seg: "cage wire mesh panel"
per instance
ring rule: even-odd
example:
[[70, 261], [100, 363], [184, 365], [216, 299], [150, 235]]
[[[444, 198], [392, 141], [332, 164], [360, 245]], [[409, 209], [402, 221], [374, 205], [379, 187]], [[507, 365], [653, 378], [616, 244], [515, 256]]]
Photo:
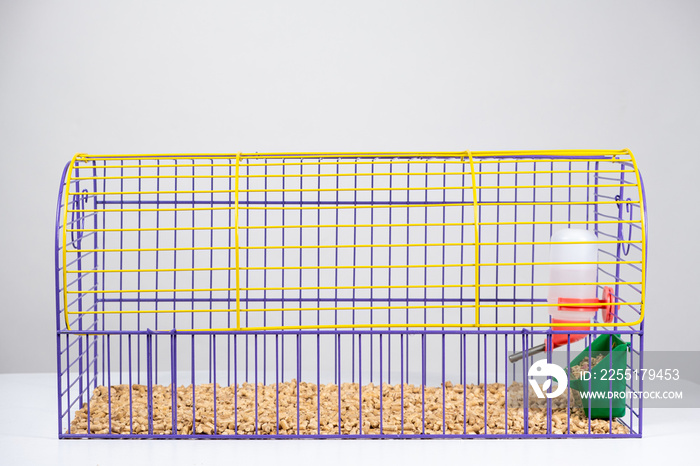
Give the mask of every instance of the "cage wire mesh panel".
[[[458, 152], [453, 153], [226, 154], [226, 155], [76, 155], [64, 169], [56, 213], [56, 297], [60, 437], [513, 437], [552, 436], [641, 436], [641, 402], [627, 399], [625, 416], [591, 419], [568, 391], [566, 398], [540, 400], [527, 388], [531, 349], [543, 342], [551, 346], [546, 356], [565, 353], [568, 365], [579, 351], [600, 337], [618, 335], [630, 347], [625, 364], [630, 369], [641, 369], [646, 236], [644, 189], [632, 154], [628, 151]], [[598, 259], [589, 263], [597, 269], [594, 283], [601, 298], [607, 288], [616, 306], [599, 311], [591, 323], [552, 323], [549, 293], [552, 234], [566, 227], [594, 232]], [[552, 338], [584, 334], [583, 343], [568, 342], [551, 352]], [[508, 354], [525, 351], [525, 362], [509, 363]], [[641, 392], [641, 382], [630, 381], [626, 390]]]

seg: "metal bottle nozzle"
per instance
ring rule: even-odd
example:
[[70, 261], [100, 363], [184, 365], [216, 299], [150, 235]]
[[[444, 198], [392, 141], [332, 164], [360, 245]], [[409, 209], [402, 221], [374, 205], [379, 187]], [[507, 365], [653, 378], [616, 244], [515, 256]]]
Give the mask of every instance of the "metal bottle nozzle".
[[[546, 343], [542, 343], [542, 344], [534, 346], [528, 350], [528, 356], [540, 353], [546, 351]], [[513, 353], [509, 356], [509, 360], [512, 364], [522, 359], [524, 354], [522, 351]]]

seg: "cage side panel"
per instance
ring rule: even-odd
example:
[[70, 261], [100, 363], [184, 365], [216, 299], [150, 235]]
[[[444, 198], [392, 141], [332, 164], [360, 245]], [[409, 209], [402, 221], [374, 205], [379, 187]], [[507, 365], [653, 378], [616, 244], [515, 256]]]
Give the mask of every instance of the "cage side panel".
[[[99, 316], [101, 327], [112, 329], [233, 329], [240, 322], [241, 328], [474, 324], [474, 221], [468, 164], [461, 160], [309, 160], [252, 158], [236, 162], [234, 159], [190, 159], [143, 161], [141, 159], [96, 162], [88, 168], [78, 164], [75, 178], [79, 183], [96, 183], [99, 189], [89, 191], [75, 202], [90, 202], [75, 209], [76, 220], [95, 215], [100, 227], [77, 229], [85, 236], [94, 235], [102, 246], [70, 250], [73, 268], [67, 271], [70, 276], [98, 280], [97, 288], [68, 291], [96, 307], [69, 306], [72, 316]], [[82, 260], [95, 253], [100, 258], [100, 267], [87, 267]]]
[[[81, 250], [97, 248], [97, 213], [81, 211], [96, 205], [98, 196], [88, 193], [96, 191], [94, 182], [86, 183], [75, 179], [67, 180], [71, 164], [64, 170], [59, 195], [57, 213], [56, 282], [57, 316], [57, 359], [59, 435], [65, 434], [70, 420], [89, 398], [91, 391], [98, 385], [99, 355], [96, 336], [88, 336], [83, 333], [99, 330], [97, 309], [99, 284], [96, 274], [90, 272], [98, 268], [98, 255], [93, 251]], [[77, 333], [67, 333], [68, 324]], [[93, 169], [83, 168], [83, 172], [95, 173]], [[74, 311], [73, 315], [66, 315], [67, 310]], [[78, 270], [68, 274], [68, 270]]]
[[[102, 228], [71, 228], [69, 237], [83, 244], [86, 236], [102, 237], [102, 248], [70, 250], [68, 276], [77, 279], [77, 288], [68, 291], [71, 316], [82, 320], [99, 315], [106, 328], [201, 329], [349, 326], [411, 326], [474, 325], [476, 274], [480, 275], [479, 285], [483, 324], [547, 326], [548, 247], [551, 234], [564, 226], [595, 230], [599, 236], [601, 275], [597, 285], [619, 285], [617, 266], [634, 268], [638, 261], [617, 260], [616, 244], [625, 251], [638, 247], [638, 238], [621, 239], [620, 229], [640, 230], [640, 219], [620, 220], [619, 208], [640, 209], [639, 198], [614, 199], [612, 192], [624, 191], [625, 175], [635, 177], [631, 167], [612, 157], [476, 159], [478, 192], [472, 196], [470, 166], [462, 160], [381, 160], [274, 159], [252, 156], [241, 159], [108, 160], [76, 166], [75, 182], [101, 186], [100, 199], [89, 194], [74, 196], [70, 220], [83, 227], [88, 216], [102, 221]], [[103, 259], [99, 269], [83, 263], [100, 255]], [[472, 229], [475, 223], [482, 239], [477, 247]], [[633, 310], [635, 301], [628, 301], [623, 308]], [[477, 216], [472, 214], [475, 197], [478, 203]], [[619, 316], [617, 324], [632, 322]]]
[[241, 300], [244, 328], [326, 326], [383, 326], [472, 322], [474, 291], [473, 267], [474, 259], [473, 220], [470, 193], [462, 187], [470, 183], [462, 162], [410, 163], [398, 161], [312, 165], [286, 158], [283, 166], [262, 159], [245, 165], [242, 197], [238, 200], [242, 207], [241, 230]]
[[[598, 296], [602, 298], [604, 287], [629, 290], [625, 298], [615, 293], [623, 301], [614, 324], [627, 325], [638, 320], [641, 297], [642, 239], [640, 235], [642, 224], [638, 212], [641, 206], [634, 167], [631, 163], [609, 157], [585, 158], [578, 160], [573, 158], [518, 160], [483, 160], [479, 166], [479, 214], [480, 238], [487, 238], [480, 243], [480, 288], [483, 295], [482, 311], [483, 323], [504, 326], [509, 322], [516, 326], [532, 324], [540, 326], [549, 322], [548, 310], [557, 305], [548, 302], [548, 291], [553, 286], [549, 253], [552, 235], [565, 227], [595, 232], [599, 250], [597, 263], [598, 274], [591, 284], [598, 288]], [[595, 325], [602, 325], [602, 319], [595, 319]]]
[[[596, 199], [607, 202], [596, 206], [594, 217], [597, 221], [595, 232], [598, 237], [608, 240], [611, 244], [602, 245], [599, 250], [600, 260], [610, 262], [599, 266], [599, 281], [610, 280], [615, 282], [614, 291], [615, 298], [620, 304], [613, 322], [636, 322], [641, 316], [644, 261], [643, 252], [643, 228], [641, 212], [643, 208], [643, 200], [639, 198], [638, 181], [634, 173], [627, 172], [633, 165], [621, 164], [619, 172], [596, 177], [597, 185], [594, 195]], [[617, 184], [617, 186], [606, 186], [606, 184]]]
[[[141, 372], [142, 384], [114, 384], [109, 388], [100, 384], [92, 389], [90, 403], [83, 406], [72, 420], [68, 437], [245, 437], [395, 437], [582, 436], [627, 436], [637, 434], [615, 420], [588, 420], [565, 398], [552, 402], [536, 398], [531, 388], [517, 381], [519, 370], [502, 362], [501, 382], [497, 382], [493, 373], [493, 349], [508, 346], [509, 334], [499, 331], [414, 331], [394, 332], [395, 343], [391, 363], [400, 369], [394, 381], [389, 383], [389, 331], [306, 332], [280, 331], [222, 334], [195, 334], [189, 335], [144, 333], [130, 336], [131, 345], [153, 349], [156, 339], [171, 361], [169, 370], [161, 370], [162, 383], [156, 383], [152, 351], [148, 351]], [[286, 343], [287, 358], [293, 360], [294, 369], [283, 378], [280, 356], [283, 339]], [[402, 349], [406, 340], [414, 341], [417, 349], [410, 360]], [[128, 365], [132, 382], [137, 378], [133, 352]], [[266, 364], [261, 358], [264, 348], [276, 356]], [[211, 361], [202, 363], [196, 356], [201, 353], [212, 355]], [[339, 352], [322, 352], [321, 347], [338, 345]], [[477, 344], [485, 358], [475, 358]], [[460, 348], [458, 353], [448, 351], [449, 347]]]
[[63, 415], [63, 407], [65, 404], [62, 393], [66, 378], [62, 374], [65, 364], [62, 360], [62, 343], [61, 336], [58, 332], [61, 328], [62, 323], [64, 319], [64, 309], [62, 297], [64, 283], [62, 279], [62, 271], [63, 266], [61, 261], [63, 244], [62, 236], [64, 227], [62, 219], [62, 214], [65, 207], [64, 200], [64, 188], [67, 171], [70, 164], [69, 162], [64, 168], [59, 185], [56, 213], [55, 230], [55, 269], [56, 329], [57, 333], [56, 338], [57, 370], [58, 430], [59, 436], [63, 431], [63, 426], [68, 424], [70, 417], [69, 415]]

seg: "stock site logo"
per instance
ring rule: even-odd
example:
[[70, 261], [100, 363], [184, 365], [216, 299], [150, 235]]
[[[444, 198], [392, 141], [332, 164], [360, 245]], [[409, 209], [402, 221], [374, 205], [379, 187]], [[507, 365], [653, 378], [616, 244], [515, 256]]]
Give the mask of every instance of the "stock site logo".
[[[539, 360], [532, 365], [528, 371], [528, 381], [538, 398], [554, 398], [565, 392], [568, 381], [566, 373], [562, 368], [555, 364], [547, 363], [546, 360]], [[552, 383], [552, 376], [559, 382], [556, 390], [550, 393], [546, 393]], [[549, 377], [540, 388], [539, 384], [533, 378], [539, 376], [544, 377]]]

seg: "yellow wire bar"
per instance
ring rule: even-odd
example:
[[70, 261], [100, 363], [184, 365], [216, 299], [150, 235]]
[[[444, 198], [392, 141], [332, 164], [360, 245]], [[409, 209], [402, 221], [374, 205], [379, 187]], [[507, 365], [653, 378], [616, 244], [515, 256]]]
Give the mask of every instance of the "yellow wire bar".
[[[456, 309], [475, 308], [474, 304], [458, 304], [454, 305], [446, 304], [439, 304], [437, 305], [380, 306], [360, 306], [334, 307], [330, 308], [326, 307], [315, 307], [301, 308], [297, 307], [273, 308], [264, 308], [242, 309], [240, 312], [250, 313], [263, 312], [280, 312], [319, 311], [330, 310], [347, 311], [368, 310], [372, 311], [385, 310], [430, 309]], [[70, 314], [81, 315], [120, 314], [131, 314], [150, 313], [154, 314], [163, 313], [208, 313], [239, 312], [235, 309], [182, 309], [170, 310], [164, 309], [154, 310], [126, 310], [84, 311], [71, 311]], [[601, 307], [600, 303], [553, 304], [537, 302], [516, 304], [515, 303], [503, 304], [481, 304], [481, 307], [488, 308], [515, 308], [524, 307], [528, 308], [539, 307]], [[640, 302], [623, 303], [628, 306], [642, 304]], [[476, 323], [477, 327], [481, 324]]]
[[[289, 228], [293, 229], [304, 228], [338, 228], [371, 227], [392, 227], [417, 226], [471, 226], [475, 224], [471, 222], [467, 223], [440, 223], [418, 224], [335, 224], [309, 225], [278, 225], [240, 226], [239, 229], [272, 229]], [[90, 229], [68, 229], [65, 231], [76, 232], [115, 232], [138, 231], [157, 231], [202, 230], [206, 231], [213, 230], [230, 230], [236, 227], [143, 227], [141, 228], [132, 228]], [[575, 221], [540, 221], [532, 222], [522, 221], [500, 222], [481, 222], [480, 225], [536, 225], [540, 224], [544, 225], [563, 224], [634, 224], [641, 223], [641, 220], [585, 221]]]
[[240, 315], [241, 311], [240, 304], [240, 269], [241, 271], [239, 260], [240, 255], [239, 252], [239, 179], [239, 167], [241, 154], [239, 152], [236, 157], [235, 180], [235, 191], [236, 189], [235, 198], [235, 268], [236, 290], [236, 328], [241, 329], [240, 320]]
[[[379, 248], [392, 247], [396, 248], [415, 247], [431, 247], [454, 246], [474, 246], [476, 243], [406, 243], [402, 244], [399, 243], [395, 244], [360, 244], [356, 245], [350, 244], [328, 245], [295, 245], [253, 246], [242, 246], [238, 249], [245, 250], [293, 249], [356, 248]], [[218, 250], [233, 250], [236, 246], [221, 246], [219, 247], [186, 247], [146, 248], [108, 249], [79, 249], [69, 250], [68, 252], [80, 253], [87, 252], [134, 252], [157, 251], [190, 251], [203, 250], [207, 251]]]
[[[304, 188], [303, 192], [345, 192], [374, 191], [414, 191], [419, 190], [423, 191], [428, 190], [456, 190], [471, 189], [471, 186], [448, 186], [444, 187], [413, 187], [379, 188], [364, 188], [360, 187], [356, 188], [322, 188], [317, 189], [311, 188]], [[82, 192], [78, 195], [145, 195], [168, 194], [231, 194], [237, 192], [234, 190], [180, 190], [176, 191], [129, 191], [123, 192], [119, 191], [101, 192]], [[241, 193], [297, 193], [302, 192], [298, 189], [257, 189], [255, 190], [245, 189], [237, 191]], [[79, 193], [71, 193], [75, 196]]]
[[[374, 188], [368, 187], [346, 188], [304, 188], [302, 192], [336, 192], [411, 191], [425, 191], [438, 190], [438, 191], [471, 189], [471, 186], [445, 186], [441, 187], [380, 187]], [[71, 192], [70, 195], [79, 195], [83, 196], [100, 195], [146, 195], [169, 194], [232, 194], [237, 190], [160, 190], [158, 191], [120, 191], [98, 192]], [[549, 188], [571, 188], [594, 187], [602, 188], [621, 187], [634, 187], [634, 184], [610, 184], [588, 185], [528, 185], [506, 186], [477, 186], [477, 189], [516, 189]], [[298, 193], [302, 191], [298, 189], [283, 189], [272, 188], [268, 189], [244, 189], [237, 191], [241, 193]], [[509, 172], [515, 174], [527, 174], [528, 172]], [[574, 171], [566, 171], [565, 173], [578, 173]], [[530, 172], [532, 173], [548, 173], [546, 172]], [[479, 175], [489, 174], [479, 172]], [[498, 172], [490, 172], [488, 173], [498, 174]], [[632, 172], [632, 170], [628, 170], [624, 172]], [[615, 173], [620, 173], [620, 171], [615, 171]], [[508, 173], [503, 171], [501, 174]]]
[[[471, 288], [477, 286], [474, 284], [453, 284], [451, 285], [359, 285], [351, 286], [283, 287], [272, 286], [268, 287], [241, 287], [240, 291], [256, 291], [277, 290], [282, 291], [339, 290], [380, 289], [412, 289]], [[233, 291], [237, 288], [199, 288], [195, 289], [181, 288], [176, 289], [128, 289], [96, 290], [68, 291], [69, 294], [97, 294], [128, 293], [163, 293], [184, 292], [188, 293], [207, 292], [224, 292]], [[510, 283], [488, 284], [481, 283], [478, 287], [504, 287], [527, 286], [557, 286], [578, 285], [581, 283], [520, 283], [514, 284]], [[640, 285], [641, 282], [614, 282], [597, 282], [596, 286], [633, 285]], [[321, 301], [326, 300], [326, 298], [320, 298]]]
[[62, 257], [63, 301], [64, 320], [67, 330], [71, 330], [69, 319], [68, 298], [67, 287], [68, 289], [67, 270], [67, 236], [68, 214], [67, 209], [70, 204], [70, 200], [69, 189], [73, 172], [77, 159], [86, 155], [87, 154], [76, 153], [70, 163], [66, 175], [65, 188], [65, 194], [63, 218], [62, 223], [63, 227], [61, 232], [62, 240]]
[[[242, 246], [238, 248], [242, 250], [295, 249], [356, 248], [379, 248], [392, 247], [397, 248], [414, 247], [475, 246], [477, 243], [407, 243], [399, 244], [360, 244], [356, 245], [350, 244], [328, 245], [308, 245]], [[141, 248], [82, 249], [68, 249], [68, 253], [117, 252], [148, 252], [171, 251], [204, 251], [227, 250], [234, 250], [236, 246], [218, 246], [216, 247], [175, 247]], [[640, 244], [642, 240], [604, 240], [600, 241], [583, 242], [569, 241], [556, 242], [558, 244]], [[540, 241], [534, 242], [526, 241], [518, 242], [481, 242], [478, 244], [482, 246], [505, 245], [550, 245], [555, 243], [548, 241]]]
[[[240, 175], [240, 178], [249, 178], [253, 179], [268, 178], [287, 178], [292, 176], [296, 178], [343, 177], [354, 177], [367, 176], [371, 177], [384, 176], [448, 176], [467, 175], [470, 173], [457, 171], [458, 172], [379, 172], [375, 173], [371, 172], [327, 173], [317, 173], [275, 174], [264, 174]], [[75, 177], [74, 180], [114, 180], [137, 179], [227, 179], [232, 178], [228, 175], [191, 175], [125, 175], [103, 176], [87, 176]], [[570, 187], [565, 185], [548, 186], [545, 185], [541, 186], [521, 186], [524, 188], [531, 188]], [[570, 174], [568, 170], [552, 171], [552, 173]], [[611, 185], [606, 184], [596, 185], [606, 187]], [[585, 185], [571, 187], [586, 187]], [[503, 188], [514, 188], [507, 186]], [[480, 186], [476, 189], [482, 189]]]
[[[340, 224], [304, 225], [262, 225], [240, 226], [239, 229], [279, 229], [288, 228], [292, 229], [305, 228], [325, 228], [384, 227], [421, 226], [471, 226], [475, 224], [470, 222], [468, 223], [437, 223], [415, 224]], [[94, 229], [68, 229], [65, 231], [76, 232], [116, 232], [139, 231], [178, 231], [182, 230], [193, 231], [228, 230], [235, 229], [235, 227], [144, 227], [140, 228], [124, 228]], [[482, 222], [481, 225], [531, 225], [578, 224], [634, 224], [641, 223], [641, 220], [587, 221], [575, 221], [539, 221], [533, 222], [521, 221], [499, 222]]]
[[[241, 153], [240, 157], [246, 159], [254, 159], [283, 156], [292, 159], [315, 158], [326, 157], [330, 158], [345, 157], [371, 158], [376, 157], [384, 158], [401, 157], [411, 158], [430, 157], [447, 157], [460, 158], [464, 157], [464, 152], [437, 151], [417, 152], [413, 151], [395, 152], [320, 152], [298, 153], [283, 153], [277, 152], [246, 154]], [[627, 149], [621, 150], [548, 150], [540, 151], [536, 150], [520, 151], [471, 151], [474, 158], [486, 157], [503, 158], [528, 156], [549, 157], [614, 157], [627, 155], [632, 158], [631, 152]], [[81, 161], [114, 160], [163, 159], [232, 159], [236, 154], [227, 153], [188, 154], [161, 153], [157, 154], [97, 154], [93, 155], [79, 154], [74, 158]], [[550, 161], [545, 159], [535, 159], [539, 161]], [[595, 162], [601, 159], [594, 159]]]
[[[405, 223], [401, 224], [393, 224], [339, 224], [299, 225], [260, 225], [240, 226], [239, 229], [263, 229], [286, 228], [298, 229], [299, 228], [338, 228], [371, 227], [390, 227], [415, 226], [416, 224], [409, 224]], [[84, 232], [110, 232], [133, 231], [158, 231], [201, 230], [205, 231], [214, 230], [230, 230], [235, 228], [235, 226], [227, 227], [153, 227], [131, 228], [82, 229], [67, 229], [67, 231]], [[473, 223], [456, 223], [441, 223], [419, 224], [422, 226], [452, 226], [473, 225]]]
[[[247, 206], [241, 207], [237, 206], [231, 207], [221, 206], [201, 207], [167, 208], [132, 208], [110, 209], [68, 209], [68, 212], [75, 213], [108, 212], [151, 212], [174, 211], [209, 211], [242, 209], [251, 210], [307, 210], [330, 209], [356, 209], [369, 208], [373, 209], [392, 208], [421, 207], [459, 207], [472, 205], [471, 201], [470, 203], [436, 203], [416, 204], [364, 205], [338, 205], [298, 206], [294, 205], [288, 206]], [[640, 204], [636, 201], [598, 201], [584, 202], [586, 201], [558, 202], [550, 203], [542, 201], [535, 201], [531, 202], [523, 201], [508, 203], [497, 202], [481, 204], [486, 206], [493, 205], [566, 205], [570, 204], [575, 205], [600, 204]], [[524, 186], [521, 188], [531, 188], [531, 186]], [[470, 186], [463, 189], [472, 189]], [[515, 187], [503, 187], [506, 189]], [[362, 191], [359, 189], [353, 191]], [[297, 190], [293, 192], [301, 192]]]
[[[481, 263], [477, 262], [470, 264], [421, 264], [377, 265], [305, 266], [280, 266], [258, 267], [236, 267], [236, 270], [300, 270], [373, 269], [398, 268], [444, 268], [457, 267], [516, 266], [551, 265], [604, 265], [627, 264], [642, 264], [642, 261], [590, 261], [588, 262], [517, 262]], [[80, 274], [97, 273], [124, 273], [157, 272], [185, 272], [208, 271], [221, 271], [230, 270], [230, 267], [203, 267], [201, 268], [168, 268], [146, 269], [102, 269], [70, 270], [66, 273]], [[595, 284], [595, 282], [591, 282], [586, 284]]]
[[[276, 205], [270, 206], [250, 206], [228, 207], [202, 207], [180, 208], [140, 208], [136, 209], [132, 208], [120, 209], [94, 209], [68, 210], [68, 212], [81, 212], [85, 213], [96, 212], [148, 212], [181, 211], [185, 212], [198, 211], [254, 210], [327, 210], [350, 209], [370, 209], [420, 207], [461, 207], [474, 205], [471, 202], [469, 203], [452, 203], [446, 204], [438, 203], [416, 204], [378, 205], [343, 205], [299, 206], [295, 205], [289, 206]], [[635, 201], [606, 201], [578, 202], [574, 201], [570, 202], [527, 202], [520, 201], [518, 202], [504, 202], [482, 203], [483, 206], [526, 205], [592, 205], [615, 204], [640, 204]], [[80, 230], [67, 230], [70, 231], [82, 231]]]
[[409, 204], [387, 205], [337, 205], [327, 206], [323, 205], [319, 206], [263, 206], [257, 207], [245, 206], [223, 207], [199, 207], [177, 208], [140, 208], [136, 209], [132, 208], [122, 209], [94, 209], [68, 210], [71, 212], [144, 212], [179, 211], [192, 212], [190, 211], [244, 210], [295, 210], [342, 209], [353, 209], [372, 208], [376, 209], [385, 208], [429, 207], [451, 207], [470, 206], [472, 203], [452, 203], [448, 204], [432, 203], [427, 204]]
[[[443, 160], [424, 160], [418, 161], [414, 160], [348, 161], [329, 161], [325, 159], [318, 159], [318, 161], [310, 162], [273, 162], [253, 164], [240, 164], [240, 166], [248, 168], [253, 167], [277, 167], [296, 166], [300, 167], [309, 166], [315, 167], [322, 166], [337, 166], [348, 165], [357, 166], [368, 165], [372, 166], [381, 165], [393, 165], [397, 164], [404, 165], [418, 164], [423, 165], [443, 165], [461, 163], [465, 163], [459, 159]], [[89, 164], [75, 169], [105, 170], [122, 169], [149, 169], [172, 168], [214, 168], [235, 167], [236, 163], [209, 164], [203, 163], [191, 164], [177, 163], [179, 164], [133, 165], [99, 165]], [[574, 174], [593, 173], [608, 173], [612, 174], [627, 173], [634, 173], [634, 170], [574, 169], [570, 170], [537, 170], [497, 171], [478, 171], [479, 175], [496, 175], [515, 174], [519, 175], [534, 174], [543, 174], [570, 173]], [[566, 163], [558, 160], [530, 160], [529, 163]], [[503, 164], [518, 163], [520, 161], [499, 161]], [[595, 160], [599, 161], [612, 162], [612, 160]], [[370, 174], [379, 175], [379, 173], [368, 172]], [[575, 162], [582, 162], [578, 158]], [[363, 174], [368, 174], [364, 172], [357, 172]], [[476, 160], [475, 165], [480, 163]], [[390, 172], [395, 176], [397, 173]]]
[[[395, 310], [418, 309], [469, 308], [475, 307], [470, 304], [446, 305], [420, 305], [398, 306], [361, 306], [333, 307], [330, 309], [342, 311], [370, 310], [374, 311], [379, 310]], [[328, 307], [312, 307], [306, 308], [291, 307], [287, 308], [263, 308], [243, 309], [239, 312], [253, 313], [258, 312], [285, 312], [316, 311], [329, 310]], [[197, 313], [220, 312], [232, 312], [231, 310], [225, 309], [183, 309], [181, 310], [151, 310], [146, 312], [151, 313]], [[139, 310], [116, 310], [112, 311], [73, 311], [72, 314], [135, 314], [145, 312]]]
[[[595, 240], [594, 244], [641, 244], [642, 260], [646, 255], [646, 245], [642, 188], [640, 183], [567, 184], [497, 185], [478, 185], [477, 175], [573, 174], [634, 173], [636, 181], [640, 179], [637, 165], [631, 150], [618, 151], [511, 151], [332, 153], [283, 154], [279, 153], [243, 154], [207, 154], [75, 155], [67, 169], [62, 235], [62, 261], [66, 264], [67, 253], [223, 250], [235, 250], [235, 288], [205, 288], [137, 290], [69, 290], [64, 286], [63, 299], [66, 328], [70, 330], [68, 314], [133, 313], [230, 312], [235, 310], [168, 310], [74, 311], [68, 309], [68, 294], [90, 294], [163, 292], [236, 291], [236, 330], [287, 329], [474, 327], [555, 327], [573, 324], [556, 324], [534, 322], [492, 324], [480, 322], [480, 308], [529, 308], [553, 306], [547, 303], [505, 304], [485, 304], [480, 301], [480, 287], [553, 286], [563, 283], [480, 283], [479, 267], [562, 264], [554, 262], [512, 262], [480, 263], [479, 246], [514, 245], [550, 245], [551, 241], [480, 242], [479, 227], [489, 225], [628, 224], [640, 226], [642, 240]], [[241, 327], [240, 312], [281, 311], [321, 311], [327, 308], [241, 309], [240, 291], [295, 290], [474, 288], [474, 304], [417, 306], [333, 307], [338, 310], [418, 309], [439, 308], [475, 308], [475, 324], [380, 324]], [[405, 247], [475, 246], [474, 264], [360, 265], [261, 267], [240, 267], [240, 250]], [[240, 287], [240, 271], [256, 270], [414, 268], [418, 267], [474, 267], [475, 284], [441, 285], [397, 285], [282, 287]], [[474, 243], [441, 243], [279, 246], [239, 246], [239, 231], [260, 229], [394, 227], [453, 226], [474, 226]], [[471, 205], [474, 211], [474, 222], [361, 224], [275, 225], [239, 225], [239, 211], [246, 210], [389, 209], [393, 208], [462, 207]], [[372, 205], [341, 205], [327, 206], [277, 205], [257, 206], [243, 205], [238, 195], [245, 193], [347, 192], [457, 190], [472, 189], [473, 202]], [[94, 248], [68, 248], [67, 233], [234, 230], [235, 245], [223, 247]], [[68, 213], [175, 212], [216, 211], [234, 211], [235, 225], [222, 227], [68, 228]], [[640, 220], [499, 221], [495, 222], [479, 222], [479, 211], [482, 206], [545, 205], [626, 205], [640, 206]], [[471, 186], [356, 188], [302, 188], [239, 189], [240, 179], [405, 176], [471, 176]], [[133, 209], [69, 209], [71, 196], [103, 196], [132, 194], [234, 194], [235, 206], [213, 207]], [[477, 191], [483, 189], [521, 190], [525, 189], [637, 188], [639, 200], [601, 201], [552, 201], [490, 202], [479, 204]], [[94, 191], [72, 192], [68, 187], [83, 180], [174, 179], [212, 179], [212, 190], [139, 191]], [[645, 260], [576, 262], [570, 264], [639, 264], [642, 281], [613, 281], [594, 283], [588, 285], [642, 285], [640, 302], [618, 303], [618, 306], [639, 305], [640, 316], [636, 322], [585, 324], [579, 326], [634, 326], [644, 319], [645, 280]], [[159, 175], [77, 176], [80, 170], [104, 170], [143, 168], [186, 168], [193, 168], [191, 175]], [[355, 166], [424, 164], [425, 171], [376, 172], [321, 173], [320, 166]], [[231, 267], [187, 268], [69, 270], [64, 266], [61, 270], [65, 286], [69, 274], [148, 272], [214, 271], [218, 270], [231, 271]], [[232, 175], [198, 174], [194, 168], [235, 167], [235, 190], [213, 190], [213, 179], [231, 179]], [[250, 167], [319, 166], [319, 173], [251, 174]], [[626, 163], [618, 170], [572, 168], [573, 163]], [[499, 164], [498, 168], [531, 162], [533, 169], [482, 171], [480, 165]], [[428, 164], [446, 166], [457, 163], [469, 170], [429, 172]], [[554, 170], [554, 164], [569, 163], [569, 170]], [[550, 170], [536, 170], [537, 164], [551, 163]], [[240, 167], [247, 168], [246, 174], [240, 174]], [[214, 163], [215, 159], [226, 163]]]
[[[239, 267], [240, 270], [321, 270], [329, 269], [331, 270], [350, 269], [373, 269], [396, 268], [413, 268], [472, 267], [476, 264], [418, 264], [412, 265], [401, 264], [397, 265], [351, 265], [319, 266], [284, 266], [256, 267]], [[185, 272], [208, 271], [223, 271], [232, 270], [228, 267], [204, 267], [200, 268], [168, 268], [146, 269], [100, 269], [78, 270], [69, 270], [68, 273], [84, 274], [91, 273], [125, 273], [148, 272]]]
[[[178, 208], [134, 208], [112, 209], [67, 209], [67, 212], [76, 213], [105, 212], [143, 212], [182, 211], [222, 211], [243, 209], [248, 210], [311, 210], [328, 209], [332, 210], [341, 209], [371, 209], [423, 207], [461, 207], [475, 205], [471, 202], [467, 203], [440, 203], [436, 202], [423, 204], [417, 203], [412, 204], [362, 205], [320, 205], [313, 206], [291, 205], [249, 206], [192, 207]], [[640, 201], [623, 201], [618, 201], [529, 201], [507, 202], [486, 202], [479, 205], [486, 206], [529, 205], [591, 205], [630, 204], [639, 205]], [[78, 229], [72, 229], [67, 231], [86, 231]], [[292, 200], [287, 202], [291, 204]]]
[[[441, 165], [462, 163], [460, 159], [442, 160], [395, 160], [391, 159], [383, 160], [373, 160], [363, 161], [358, 159], [357, 161], [334, 160], [319, 158], [317, 160], [309, 162], [279, 162], [257, 163], [241, 163], [240, 166], [245, 167], [300, 166], [315, 166], [368, 165], [372, 166], [385, 164], [389, 165], [396, 164], [405, 165], [409, 164], [434, 165]], [[83, 162], [87, 165], [76, 168], [83, 169], [109, 169], [134, 168], [140, 169], [161, 168], [201, 168], [224, 167], [235, 167], [236, 163], [190, 163], [156, 164], [147, 165], [141, 164], [117, 165], [111, 164], [95, 165], [90, 163], [100, 159], [91, 159]], [[619, 170], [611, 170], [610, 173], [619, 173]], [[222, 157], [222, 159], [228, 159], [231, 157]]]
[[[475, 323], [478, 327], [480, 323], [480, 296], [479, 283], [480, 285], [479, 272], [480, 265], [479, 256], [479, 208], [477, 190], [472, 188], [473, 202], [474, 228], [474, 236], [476, 245], [474, 253], [475, 259], [474, 273], [475, 279], [475, 303], [474, 307], [475, 313]], [[472, 154], [469, 150], [465, 152], [469, 160], [471, 171], [472, 186], [477, 187], [474, 166], [474, 162]]]
[[[641, 276], [642, 280], [641, 289], [640, 318], [636, 321], [628, 324], [628, 326], [636, 325], [642, 322], [644, 318], [645, 308], [645, 300], [646, 266], [646, 232], [644, 227], [646, 214], [645, 209], [641, 207], [644, 197], [641, 182], [637, 182], [637, 189], [640, 206], [639, 210], [641, 225], [641, 255], [643, 259], [641, 266], [642, 271]], [[624, 151], [630, 159], [635, 171], [635, 180], [641, 180], [641, 176], [633, 154], [627, 147]]]

